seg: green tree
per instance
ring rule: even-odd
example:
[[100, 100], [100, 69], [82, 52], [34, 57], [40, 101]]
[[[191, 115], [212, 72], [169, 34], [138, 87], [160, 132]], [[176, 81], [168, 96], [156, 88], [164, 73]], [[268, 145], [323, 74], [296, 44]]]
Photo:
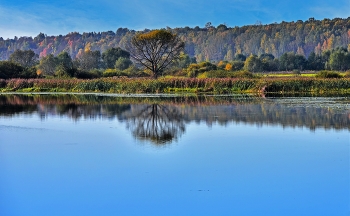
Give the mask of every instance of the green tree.
[[294, 63], [295, 68], [292, 69], [297, 69], [301, 71], [305, 69], [307, 65], [307, 61], [305, 57], [302, 55], [297, 54], [296, 56], [295, 54]]
[[[89, 71], [93, 69], [99, 69], [101, 66], [101, 55], [100, 51], [92, 51], [88, 50], [83, 52], [77, 57], [77, 62], [79, 69], [86, 71]], [[115, 62], [114, 63], [115, 65]]]
[[9, 60], [10, 61], [16, 63], [23, 67], [31, 67], [37, 64], [38, 55], [35, 54], [34, 51], [30, 50], [16, 50], [10, 55]]
[[61, 78], [71, 77], [71, 75], [67, 69], [63, 64], [59, 64], [55, 69], [55, 71], [54, 75]]
[[257, 56], [252, 54], [252, 55], [249, 56], [246, 60], [244, 64], [244, 68], [246, 71], [253, 72], [258, 72], [262, 71], [262, 65], [261, 61]]
[[286, 71], [295, 69], [295, 64], [294, 66], [295, 60], [295, 54], [293, 52], [289, 52], [287, 53], [281, 54], [283, 55], [279, 58], [280, 68], [281, 70], [285, 70]]
[[328, 67], [332, 70], [339, 70], [344, 71], [350, 68], [350, 55], [347, 51], [347, 49], [340, 49], [342, 48], [334, 50], [333, 51], [330, 55], [330, 57], [328, 63]]
[[120, 58], [129, 59], [130, 57], [130, 53], [124, 50], [119, 47], [115, 48], [111, 48], [102, 53], [102, 59], [103, 63], [106, 68], [110, 69], [114, 68], [116, 61]]
[[176, 67], [183, 68], [187, 68], [191, 63], [195, 63], [194, 59], [189, 57], [189, 55], [184, 53], [180, 53], [179, 58], [174, 61], [174, 66]]
[[261, 61], [262, 66], [261, 66], [263, 71], [273, 71], [275, 70], [274, 63], [274, 59], [275, 59], [273, 55], [272, 54], [268, 54], [264, 53], [266, 54], [261, 54], [259, 57], [259, 58]]
[[58, 64], [57, 58], [52, 54], [49, 54], [41, 59], [39, 65], [38, 64], [38, 69], [40, 70], [42, 75], [47, 76], [53, 76], [55, 75], [55, 71]]
[[124, 70], [128, 68], [133, 64], [131, 60], [128, 58], [120, 57], [119, 59], [118, 57], [118, 61], [117, 59], [115, 63], [115, 68], [119, 70]]
[[236, 54], [234, 58], [234, 60], [241, 61], [245, 61], [246, 60], [246, 56], [242, 54]]
[[19, 78], [24, 69], [23, 67], [16, 63], [9, 61], [0, 61], [0, 79], [6, 79], [15, 78]]
[[229, 63], [232, 65], [232, 71], [238, 71], [243, 69], [244, 67], [244, 62], [242, 61], [233, 61]]
[[308, 55], [307, 64], [307, 69], [311, 70], [315, 70], [317, 71], [326, 69], [323, 67], [325, 66], [325, 62], [323, 62], [322, 57], [321, 55], [316, 55], [316, 53], [315, 52], [311, 52], [309, 56]]
[[167, 67], [176, 59], [178, 58], [180, 54], [184, 49], [184, 44], [181, 40], [177, 35], [165, 30], [155, 30], [145, 33], [139, 33], [134, 36], [131, 41], [132, 46], [130, 52], [133, 59], [151, 71], [154, 78], [157, 78], [163, 71]]
[[275, 57], [271, 54], [263, 53], [265, 54], [261, 54], [259, 57], [260, 60], [262, 61], [266, 60], [264, 61], [271, 61], [275, 59]]
[[61, 53], [57, 55], [57, 63], [56, 72], [55, 72], [57, 76], [70, 76], [70, 77], [74, 76], [75, 70], [71, 56], [66, 52], [61, 52]]

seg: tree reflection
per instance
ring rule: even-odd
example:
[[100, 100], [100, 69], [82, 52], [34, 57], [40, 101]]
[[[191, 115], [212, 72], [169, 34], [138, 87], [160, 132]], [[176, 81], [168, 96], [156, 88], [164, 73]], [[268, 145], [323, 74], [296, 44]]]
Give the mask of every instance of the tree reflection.
[[174, 140], [175, 140], [185, 132], [185, 126], [182, 115], [178, 111], [175, 106], [166, 106], [158, 104], [152, 104], [150, 105], [136, 106], [125, 116], [127, 120], [127, 128], [132, 131], [134, 137], [141, 140], [149, 140], [155, 144], [160, 145], [172, 142]]
[[349, 97], [274, 97], [261, 98], [240, 96], [236, 97], [211, 97], [207, 96], [201, 97], [109, 97], [94, 95], [58, 95], [50, 94], [46, 95], [0, 94], [0, 117], [12, 117], [20, 114], [31, 115], [38, 115], [43, 119], [53, 116], [67, 117], [75, 121], [83, 119], [115, 119], [126, 122], [138, 139], [154, 139], [157, 143], [170, 141], [179, 137], [184, 131], [184, 124], [191, 122], [204, 122], [209, 126], [215, 123], [225, 125], [232, 122], [239, 123], [245, 123], [261, 125], [268, 124], [280, 125], [284, 127], [305, 127], [311, 130], [319, 128], [341, 130], [345, 129], [350, 130], [350, 101]]

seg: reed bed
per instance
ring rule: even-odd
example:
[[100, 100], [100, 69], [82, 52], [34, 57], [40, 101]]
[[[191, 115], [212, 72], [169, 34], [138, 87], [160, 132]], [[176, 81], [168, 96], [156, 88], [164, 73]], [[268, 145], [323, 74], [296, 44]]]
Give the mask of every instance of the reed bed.
[[224, 94], [228, 93], [247, 92], [315, 92], [320, 93], [328, 91], [350, 92], [350, 78], [333, 79], [321, 78], [302, 77], [292, 78], [275, 77], [273, 78], [208, 78], [204, 79], [196, 78], [161, 78], [156, 80], [147, 78], [105, 78], [88, 80], [72, 79], [20, 79], [0, 80], [0, 91], [5, 92], [17, 91], [24, 92], [93, 92], [116, 93], [126, 94], [127, 93], [168, 93], [177, 92], [208, 93]]

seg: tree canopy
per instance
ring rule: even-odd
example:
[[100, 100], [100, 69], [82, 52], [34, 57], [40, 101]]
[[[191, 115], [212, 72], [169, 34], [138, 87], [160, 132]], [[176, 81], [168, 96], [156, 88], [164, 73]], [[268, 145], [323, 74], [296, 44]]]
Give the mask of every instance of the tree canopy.
[[[346, 18], [340, 18], [317, 20], [313, 18], [303, 21], [296, 21], [275, 23], [260, 25], [233, 26], [233, 27], [222, 25], [216, 27], [210, 24], [206, 28], [204, 22], [202, 27], [196, 26], [195, 28], [183, 27], [167, 29], [178, 36], [185, 44], [185, 53], [191, 57], [195, 57], [197, 62], [208, 61], [216, 61], [224, 60], [228, 61], [237, 60], [246, 60], [235, 58], [240, 54], [247, 56], [251, 54], [260, 55], [266, 53], [271, 54], [276, 58], [287, 52], [292, 52], [307, 57], [314, 51], [316, 55], [320, 55], [325, 51], [334, 49], [338, 47], [344, 47], [350, 49], [350, 17]], [[51, 54], [57, 56], [61, 51], [66, 51], [74, 60], [78, 54], [80, 49], [84, 49], [89, 45], [92, 52], [98, 50], [102, 53], [109, 49], [116, 47], [127, 48], [130, 44], [132, 38], [138, 33], [134, 30], [124, 28], [120, 28], [116, 31], [96, 32], [87, 32], [83, 33], [73, 32], [63, 35], [48, 36], [42, 33], [35, 37], [17, 37], [13, 39], [0, 39], [0, 60], [8, 60], [10, 55], [16, 50], [32, 50], [41, 57]], [[115, 61], [111, 61], [110, 67], [113, 68]], [[150, 32], [150, 30], [145, 29], [143, 33]]]
[[114, 68], [116, 61], [120, 58], [129, 59], [130, 57], [130, 53], [124, 50], [119, 47], [115, 48], [114, 47], [107, 50], [103, 53], [102, 54], [102, 59], [104, 63], [106, 68]]
[[38, 57], [33, 50], [20, 50], [16, 49], [10, 56], [9, 59], [10, 61], [18, 64], [23, 67], [29, 67], [33, 66], [37, 63], [37, 59]]
[[178, 58], [180, 54], [184, 49], [185, 44], [177, 35], [165, 30], [155, 30], [145, 33], [139, 33], [134, 36], [131, 41], [132, 46], [130, 47], [130, 51], [132, 58], [143, 66], [151, 71], [154, 78], [157, 78], [167, 66], [169, 66], [174, 60]]

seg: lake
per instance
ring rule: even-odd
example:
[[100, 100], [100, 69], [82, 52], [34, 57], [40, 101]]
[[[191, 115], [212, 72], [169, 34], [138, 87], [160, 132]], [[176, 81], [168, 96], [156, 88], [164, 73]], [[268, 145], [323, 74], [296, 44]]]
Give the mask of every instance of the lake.
[[0, 216], [43, 215], [57, 216], [80, 215], [267, 215], [331, 215], [350, 216], [350, 97], [261, 97], [252, 95], [210, 96], [138, 95], [127, 96], [90, 94], [0, 94]]

